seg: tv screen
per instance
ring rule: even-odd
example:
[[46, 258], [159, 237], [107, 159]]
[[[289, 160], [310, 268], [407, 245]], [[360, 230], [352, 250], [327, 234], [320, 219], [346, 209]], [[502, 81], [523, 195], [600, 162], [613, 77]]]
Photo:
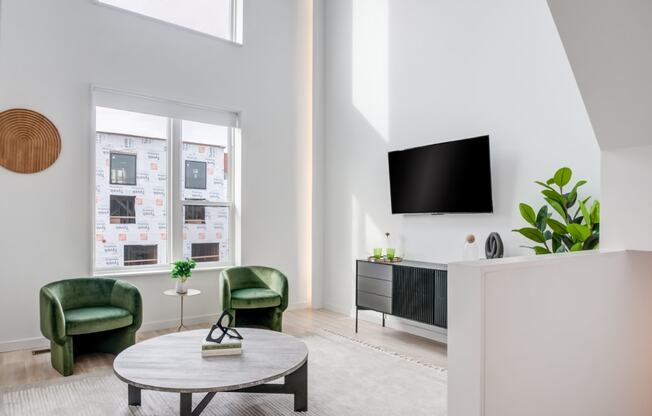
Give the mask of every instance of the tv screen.
[[468, 139], [436, 144], [388, 153], [392, 214], [423, 213], [489, 213], [493, 212], [491, 177], [489, 135]]

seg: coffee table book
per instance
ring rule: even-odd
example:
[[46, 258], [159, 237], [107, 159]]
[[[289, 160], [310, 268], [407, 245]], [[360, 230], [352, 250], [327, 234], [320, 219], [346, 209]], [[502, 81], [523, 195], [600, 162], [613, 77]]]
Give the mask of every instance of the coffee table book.
[[242, 350], [242, 344], [241, 340], [237, 339], [225, 339], [220, 343], [204, 340], [202, 344], [202, 357], [226, 356], [229, 355], [237, 355], [241, 354]]

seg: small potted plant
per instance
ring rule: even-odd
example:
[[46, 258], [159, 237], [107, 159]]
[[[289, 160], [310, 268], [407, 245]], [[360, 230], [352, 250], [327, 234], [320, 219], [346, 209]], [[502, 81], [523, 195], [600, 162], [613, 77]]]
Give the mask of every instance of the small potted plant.
[[174, 262], [171, 274], [171, 276], [175, 281], [175, 288], [177, 293], [182, 294], [187, 293], [187, 289], [186, 284], [187, 280], [191, 277], [192, 271], [196, 266], [196, 262], [191, 259], [187, 259]]

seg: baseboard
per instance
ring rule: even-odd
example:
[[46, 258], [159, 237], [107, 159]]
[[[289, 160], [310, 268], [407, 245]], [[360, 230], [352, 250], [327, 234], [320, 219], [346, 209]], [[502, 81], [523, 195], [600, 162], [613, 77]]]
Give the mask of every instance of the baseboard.
[[49, 342], [46, 338], [42, 337], [36, 337], [32, 338], [28, 338], [15, 340], [5, 341], [0, 342], [0, 352], [6, 352], [20, 350], [29, 350], [38, 349], [49, 348]]
[[302, 302], [298, 302], [290, 303], [288, 306], [287, 310], [294, 310], [311, 309], [312, 307], [311, 303], [306, 301]]

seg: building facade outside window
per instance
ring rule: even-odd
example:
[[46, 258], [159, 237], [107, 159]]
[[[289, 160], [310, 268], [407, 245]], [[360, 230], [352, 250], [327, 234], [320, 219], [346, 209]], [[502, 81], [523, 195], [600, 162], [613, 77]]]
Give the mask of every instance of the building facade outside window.
[[[94, 269], [96, 274], [147, 268], [167, 269], [170, 263], [181, 258], [190, 258], [207, 265], [233, 265], [235, 260], [233, 250], [236, 206], [234, 201], [232, 157], [239, 132], [236, 115], [232, 113], [216, 114], [214, 123], [204, 123], [205, 119], [212, 120], [210, 112], [197, 110], [197, 121], [185, 118], [193, 115], [192, 108], [177, 108], [178, 104], [164, 106], [150, 105], [146, 99], [142, 99], [143, 112], [130, 110], [139, 108], [140, 99], [126, 98], [123, 106], [120, 97], [112, 97], [104, 91], [96, 101], [105, 102], [119, 108], [95, 105], [95, 232]], [[175, 117], [175, 111], [184, 118]]]

